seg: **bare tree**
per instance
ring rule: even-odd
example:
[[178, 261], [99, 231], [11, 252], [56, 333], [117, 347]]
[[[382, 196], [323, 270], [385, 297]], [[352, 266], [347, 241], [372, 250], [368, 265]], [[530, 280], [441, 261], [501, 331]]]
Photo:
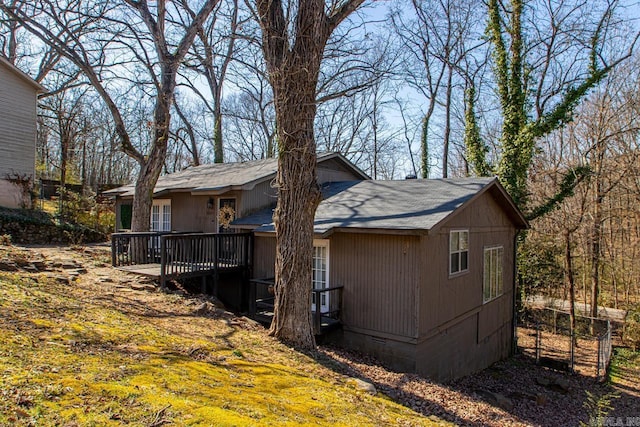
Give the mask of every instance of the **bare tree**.
[[443, 117], [441, 166], [443, 178], [448, 176], [450, 149], [452, 142], [452, 111], [455, 91], [463, 87], [468, 78], [463, 67], [463, 61], [470, 63], [469, 57], [485, 43], [480, 39], [482, 22], [477, 19], [482, 3], [466, 0], [437, 0], [421, 1], [413, 0], [409, 8], [400, 8], [392, 17], [395, 30], [401, 41], [405, 55], [404, 72], [406, 82], [415, 90], [427, 99], [427, 105], [422, 117], [421, 152], [421, 173], [423, 178], [428, 178], [430, 170], [430, 142], [437, 113], [441, 110]]
[[[211, 139], [213, 143], [214, 163], [222, 163], [224, 159], [222, 97], [228, 70], [230, 65], [235, 58], [236, 50], [236, 41], [239, 37], [238, 29], [244, 25], [249, 18], [241, 18], [237, 0], [227, 0], [221, 2], [199, 29], [194, 43], [186, 58], [186, 64], [183, 85], [188, 87], [193, 94], [203, 103], [208, 113], [212, 115], [214, 124]], [[203, 93], [198, 79], [193, 78], [193, 73], [203, 79], [208, 93]], [[181, 116], [184, 123], [188, 117]]]
[[[218, 0], [206, 0], [197, 12], [191, 10], [186, 2], [171, 3], [161, 0], [150, 6], [146, 0], [126, 0], [122, 3], [116, 2], [82, 1], [62, 2], [50, 0], [43, 0], [19, 9], [5, 3], [0, 3], [0, 10], [76, 66], [105, 103], [112, 116], [122, 150], [139, 164], [133, 207], [132, 230], [139, 231], [149, 230], [153, 189], [163, 167], [169, 138], [170, 116], [178, 69], [193, 42], [198, 30], [216, 5]], [[146, 154], [134, 145], [127, 127], [126, 120], [114, 97], [113, 76], [125, 74], [124, 82], [128, 79], [139, 84], [149, 83], [155, 102], [153, 114], [153, 128], [150, 145]], [[180, 36], [174, 22], [188, 22]]]

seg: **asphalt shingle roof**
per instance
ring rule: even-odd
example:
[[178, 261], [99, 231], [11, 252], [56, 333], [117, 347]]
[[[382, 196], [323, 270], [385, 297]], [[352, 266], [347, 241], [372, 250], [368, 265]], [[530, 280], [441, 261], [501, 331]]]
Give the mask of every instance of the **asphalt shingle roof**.
[[[188, 191], [193, 193], [204, 192], [217, 192], [221, 193], [230, 190], [251, 189], [253, 185], [275, 176], [278, 168], [278, 159], [270, 158], [260, 160], [241, 162], [210, 164], [190, 167], [181, 171], [161, 176], [158, 180], [154, 189], [154, 195], [170, 192]], [[322, 153], [318, 155], [318, 163], [335, 158], [339, 158], [356, 173], [361, 175], [365, 179], [369, 179], [365, 174], [337, 153]], [[130, 197], [134, 195], [135, 188], [134, 183], [106, 191], [102, 194]]]
[[[275, 174], [277, 170], [277, 159], [266, 159], [246, 162], [211, 164], [191, 167], [181, 171], [162, 176], [158, 180], [154, 190], [155, 194], [167, 191], [177, 191], [181, 190], [198, 191], [214, 190], [232, 186], [241, 186], [254, 181], [263, 179]], [[134, 185], [130, 184], [104, 193], [109, 194], [119, 194], [123, 196], [134, 196]]]
[[[383, 181], [360, 181], [331, 183], [323, 189], [323, 200], [316, 211], [315, 222], [315, 233], [324, 234], [334, 228], [384, 229], [397, 230], [429, 230], [485, 188], [494, 182], [496, 178], [464, 178], [459, 179], [409, 180]], [[248, 217], [237, 219], [236, 224], [241, 225], [261, 225], [256, 231], [273, 231], [272, 210], [264, 210]]]

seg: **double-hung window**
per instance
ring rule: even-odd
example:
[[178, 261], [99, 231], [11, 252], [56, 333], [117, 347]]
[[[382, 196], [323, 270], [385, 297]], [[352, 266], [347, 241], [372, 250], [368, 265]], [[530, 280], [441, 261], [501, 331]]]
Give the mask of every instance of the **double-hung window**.
[[497, 246], [493, 247], [488, 247], [484, 249], [484, 262], [483, 285], [483, 302], [486, 303], [498, 297], [503, 294], [503, 255], [504, 251], [502, 246]]
[[450, 232], [450, 257], [449, 255], [450, 263], [450, 274], [454, 274], [468, 270], [469, 233], [468, 230], [455, 230]]

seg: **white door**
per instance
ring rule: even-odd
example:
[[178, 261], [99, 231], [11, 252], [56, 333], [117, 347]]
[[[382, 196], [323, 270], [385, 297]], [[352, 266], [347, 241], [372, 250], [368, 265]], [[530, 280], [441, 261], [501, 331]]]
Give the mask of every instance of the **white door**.
[[[329, 287], [329, 240], [314, 240], [313, 257], [312, 282], [312, 289], [325, 289]], [[329, 312], [329, 293], [320, 293], [320, 312]], [[315, 311], [317, 306], [316, 295], [314, 292], [312, 298], [312, 310]]]
[[167, 232], [171, 230], [171, 199], [160, 199], [153, 201], [151, 215], [151, 231]]

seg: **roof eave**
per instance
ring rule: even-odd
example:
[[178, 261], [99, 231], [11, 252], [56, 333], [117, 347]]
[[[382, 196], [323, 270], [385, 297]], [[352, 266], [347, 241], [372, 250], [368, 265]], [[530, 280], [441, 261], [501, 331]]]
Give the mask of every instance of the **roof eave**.
[[431, 228], [431, 232], [436, 232], [452, 217], [489, 191], [495, 188], [500, 196], [509, 208], [507, 214], [512, 220], [517, 229], [528, 229], [529, 225], [528, 222], [520, 210], [518, 209], [510, 196], [502, 186], [497, 177], [495, 177], [490, 181], [468, 200], [463, 203], [434, 225]]
[[343, 164], [351, 170], [357, 175], [358, 175], [364, 180], [371, 180], [371, 177], [369, 176], [363, 171], [347, 159], [345, 156], [338, 152], [334, 152], [321, 155], [318, 156], [318, 164], [324, 161], [336, 158], [340, 160]]
[[26, 73], [13, 64], [6, 58], [0, 54], [0, 62], [9, 68], [17, 75], [22, 79], [35, 88], [37, 93], [45, 93], [47, 92], [46, 88], [36, 81]]

